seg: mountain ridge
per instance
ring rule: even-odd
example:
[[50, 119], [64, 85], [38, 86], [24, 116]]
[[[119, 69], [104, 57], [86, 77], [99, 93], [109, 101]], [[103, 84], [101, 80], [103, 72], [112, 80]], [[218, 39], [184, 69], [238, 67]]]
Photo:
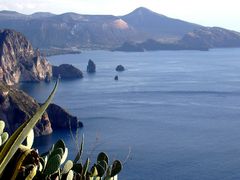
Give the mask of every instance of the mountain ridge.
[[[24, 15], [16, 12], [0, 11], [0, 28], [6, 28], [13, 29], [22, 33], [29, 39], [35, 48], [46, 49], [72, 49], [102, 49], [109, 50], [117, 48], [126, 42], [142, 43], [150, 39], [166, 44], [172, 42], [176, 43], [191, 32], [207, 27], [162, 15], [143, 7], [139, 7], [133, 11], [123, 16], [103, 15], [88, 15], [69, 12], [70, 13], [55, 14], [44, 12], [34, 13], [30, 15]], [[198, 39], [191, 39], [197, 42]], [[7, 16], [10, 12], [11, 16]]]

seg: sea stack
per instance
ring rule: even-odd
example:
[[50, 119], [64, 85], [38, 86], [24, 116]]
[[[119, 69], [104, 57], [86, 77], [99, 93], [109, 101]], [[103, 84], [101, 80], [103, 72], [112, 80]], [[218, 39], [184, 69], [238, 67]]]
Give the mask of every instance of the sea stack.
[[115, 70], [119, 72], [126, 70], [125, 69], [123, 65], [118, 65]]
[[89, 59], [87, 67], [87, 72], [90, 73], [95, 73], [96, 71], [96, 66], [94, 62], [90, 59]]

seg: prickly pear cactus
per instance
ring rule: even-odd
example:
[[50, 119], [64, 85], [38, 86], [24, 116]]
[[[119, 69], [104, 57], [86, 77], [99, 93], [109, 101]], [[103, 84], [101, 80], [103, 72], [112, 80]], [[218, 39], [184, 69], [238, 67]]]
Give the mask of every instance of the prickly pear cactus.
[[7, 140], [9, 136], [7, 132], [4, 132], [5, 124], [5, 122], [1, 120], [0, 121], [0, 146], [2, 146]]

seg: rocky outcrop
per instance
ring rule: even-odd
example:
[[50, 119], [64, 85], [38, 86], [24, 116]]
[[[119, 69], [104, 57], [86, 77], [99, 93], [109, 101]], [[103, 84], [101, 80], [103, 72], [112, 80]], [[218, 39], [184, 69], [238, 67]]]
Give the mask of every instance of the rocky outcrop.
[[87, 67], [87, 72], [90, 73], [95, 73], [96, 71], [96, 66], [94, 62], [90, 59], [89, 59]]
[[[10, 134], [25, 121], [31, 117], [37, 110], [40, 106], [37, 101], [22, 91], [9, 86], [1, 82], [0, 85], [0, 119], [4, 120], [6, 125], [6, 129]], [[78, 121], [77, 117], [72, 116], [59, 106], [55, 105], [56, 104], [51, 104], [45, 113], [34, 128], [35, 136], [47, 135], [52, 133], [54, 129], [63, 128], [69, 128], [69, 121], [71, 122], [72, 128], [81, 127], [82, 123]]]
[[32, 46], [28, 40], [21, 34], [13, 30], [0, 30], [0, 80], [1, 80], [9, 85], [13, 85], [21, 81], [30, 82], [37, 82], [42, 80], [49, 79], [52, 75], [52, 68], [48, 61], [44, 57], [40, 56], [40, 52], [38, 50], [34, 50]]
[[50, 104], [47, 110], [48, 115], [51, 121], [51, 126], [52, 124], [53, 129], [60, 129], [64, 128], [65, 129], [70, 127], [70, 124], [72, 129], [75, 129], [79, 127], [82, 127], [83, 125], [78, 119], [77, 117], [71, 115], [65, 110], [59, 106], [55, 104]]
[[119, 72], [126, 70], [125, 69], [123, 65], [118, 65], [115, 70]]
[[[4, 83], [0, 83], [0, 119], [2, 119], [6, 124], [6, 129], [10, 134], [26, 120], [30, 118], [37, 110], [40, 107], [38, 103], [31, 97], [22, 91], [15, 89], [3, 84]], [[52, 129], [50, 121], [48, 116], [46, 112], [41, 119], [37, 124], [34, 129], [35, 135], [37, 136], [50, 134], [52, 133]]]
[[59, 66], [52, 66], [52, 69], [53, 77], [58, 77], [60, 75], [61, 78], [65, 79], [82, 78], [83, 78], [83, 73], [77, 68], [72, 65], [68, 64], [62, 64]]

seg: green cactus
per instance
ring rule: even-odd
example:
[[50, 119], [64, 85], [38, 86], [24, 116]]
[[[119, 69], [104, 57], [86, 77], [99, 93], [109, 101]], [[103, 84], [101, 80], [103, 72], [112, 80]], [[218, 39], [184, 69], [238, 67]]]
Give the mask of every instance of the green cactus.
[[5, 124], [5, 122], [1, 120], [0, 121], [0, 135], [4, 132]]
[[59, 169], [61, 162], [61, 156], [58, 154], [55, 155], [49, 159], [43, 172], [44, 175], [49, 176], [57, 172]]
[[107, 159], [109, 159], [107, 155], [108, 154], [106, 154], [103, 152], [99, 153], [99, 154], [97, 158], [97, 161], [100, 162], [101, 161], [105, 161], [108, 165], [109, 160]]
[[77, 164], [73, 164], [72, 170], [77, 173], [80, 174], [82, 173], [83, 169], [83, 167], [81, 163], [75, 163]]
[[9, 136], [7, 132], [4, 132], [5, 124], [5, 122], [1, 120], [0, 121], [0, 146], [4, 144], [7, 140]]
[[1, 144], [4, 144], [7, 140], [9, 137], [8, 133], [7, 132], [3, 132], [1, 136], [1, 142], [2, 140]]
[[105, 173], [107, 169], [108, 165], [107, 165], [106, 161], [102, 160], [101, 162], [100, 160], [96, 166], [98, 171], [98, 176], [102, 177]]
[[119, 160], [115, 160], [113, 163], [111, 171], [111, 177], [113, 177], [117, 175], [122, 169], [122, 165], [120, 161]]
[[62, 174], [67, 174], [73, 167], [73, 162], [70, 160], [68, 160], [65, 164], [62, 171]]
[[66, 176], [66, 180], [73, 180], [74, 174], [74, 173], [71, 169], [68, 173], [67, 178]]

